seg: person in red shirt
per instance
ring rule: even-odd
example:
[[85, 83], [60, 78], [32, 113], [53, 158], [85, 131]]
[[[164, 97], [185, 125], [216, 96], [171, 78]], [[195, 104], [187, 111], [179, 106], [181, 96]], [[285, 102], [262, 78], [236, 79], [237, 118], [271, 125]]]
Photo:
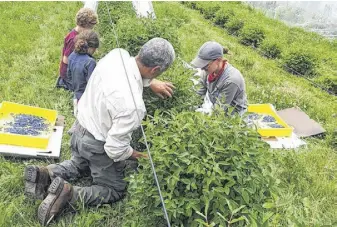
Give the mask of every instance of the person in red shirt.
[[70, 31], [67, 35], [64, 40], [64, 45], [62, 51], [60, 66], [59, 71], [59, 76], [56, 83], [56, 87], [59, 88], [63, 88], [67, 90], [71, 90], [70, 89], [65, 82], [67, 74], [68, 57], [74, 50], [74, 38], [75, 38], [77, 34], [81, 33], [82, 31], [91, 30], [98, 22], [98, 17], [97, 15], [92, 9], [88, 8], [81, 8], [76, 15], [75, 19], [76, 21], [76, 27]]

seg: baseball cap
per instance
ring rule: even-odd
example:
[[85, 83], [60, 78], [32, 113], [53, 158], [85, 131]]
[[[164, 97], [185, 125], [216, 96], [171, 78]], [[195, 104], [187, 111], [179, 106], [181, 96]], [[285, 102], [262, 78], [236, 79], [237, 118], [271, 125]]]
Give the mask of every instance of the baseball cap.
[[197, 68], [202, 68], [206, 66], [209, 62], [223, 56], [223, 46], [220, 44], [214, 41], [208, 41], [202, 45], [198, 52], [198, 55], [192, 60], [191, 64]]

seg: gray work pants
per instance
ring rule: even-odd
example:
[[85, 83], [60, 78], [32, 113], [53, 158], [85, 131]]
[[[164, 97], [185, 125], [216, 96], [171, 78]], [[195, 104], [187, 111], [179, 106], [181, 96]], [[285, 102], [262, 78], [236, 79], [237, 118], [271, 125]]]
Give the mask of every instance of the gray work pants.
[[70, 203], [77, 203], [75, 202], [80, 201], [87, 205], [93, 205], [93, 206], [101, 204], [112, 203], [119, 200], [125, 195], [126, 183], [123, 179], [124, 177], [125, 161], [115, 162], [108, 157], [104, 149], [104, 142], [96, 140], [89, 132], [78, 123], [77, 123], [75, 131], [72, 135], [71, 140], [71, 147], [72, 155], [71, 159], [58, 164], [52, 164], [47, 167], [52, 179], [58, 176], [66, 180], [79, 178], [86, 174], [91, 173], [93, 180], [93, 185], [89, 187], [78, 187], [74, 186], [73, 197]]

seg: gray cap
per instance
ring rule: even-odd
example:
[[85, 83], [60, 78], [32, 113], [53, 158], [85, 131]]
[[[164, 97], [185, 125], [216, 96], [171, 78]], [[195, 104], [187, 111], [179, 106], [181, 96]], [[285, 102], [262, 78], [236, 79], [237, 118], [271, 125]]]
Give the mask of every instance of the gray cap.
[[196, 57], [192, 60], [191, 64], [197, 68], [202, 68], [206, 66], [210, 61], [215, 60], [220, 57], [223, 57], [223, 46], [220, 44], [214, 41], [209, 41], [205, 43], [204, 43], [199, 50], [198, 53], [197, 57]]

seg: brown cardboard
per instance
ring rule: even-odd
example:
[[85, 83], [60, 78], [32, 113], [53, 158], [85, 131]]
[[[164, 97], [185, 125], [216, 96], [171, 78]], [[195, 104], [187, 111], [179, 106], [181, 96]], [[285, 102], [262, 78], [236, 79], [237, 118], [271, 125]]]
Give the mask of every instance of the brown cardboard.
[[297, 107], [293, 107], [293, 108], [284, 109], [284, 110], [277, 111], [278, 115], [290, 126], [294, 128], [294, 132], [297, 136], [302, 137], [308, 137], [321, 134], [325, 132], [325, 129], [319, 124], [313, 120], [305, 113], [298, 108]]
[[64, 126], [65, 118], [64, 116], [60, 115], [58, 115], [56, 121], [55, 126]]

